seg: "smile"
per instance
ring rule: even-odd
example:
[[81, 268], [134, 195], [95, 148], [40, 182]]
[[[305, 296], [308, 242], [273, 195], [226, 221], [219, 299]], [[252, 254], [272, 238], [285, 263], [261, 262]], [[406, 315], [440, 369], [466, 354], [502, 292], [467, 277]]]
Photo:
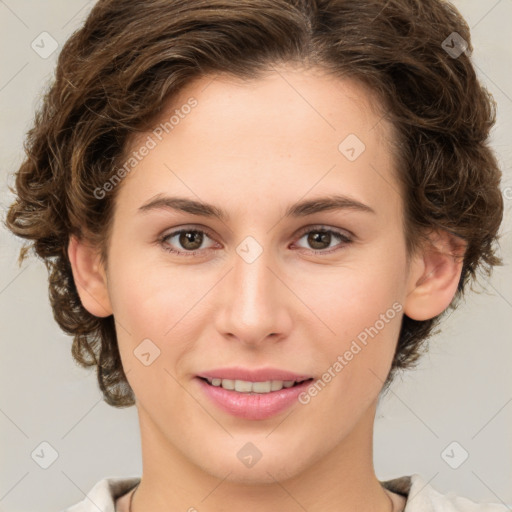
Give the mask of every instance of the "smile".
[[297, 402], [300, 394], [305, 391], [314, 378], [301, 381], [281, 381], [277, 380], [256, 382], [239, 380], [206, 378], [198, 377], [194, 379], [199, 385], [202, 391], [211, 402], [222, 411], [231, 415], [248, 420], [264, 420], [283, 412]]
[[310, 379], [306, 379], [298, 381], [292, 380], [288, 380], [284, 381], [280, 380], [271, 380], [260, 382], [255, 382], [249, 381], [228, 379], [212, 378], [207, 378], [206, 381], [211, 385], [217, 387], [221, 387], [224, 389], [244, 393], [251, 393], [264, 394], [276, 391], [279, 391], [284, 388], [290, 388], [306, 380], [312, 380]]

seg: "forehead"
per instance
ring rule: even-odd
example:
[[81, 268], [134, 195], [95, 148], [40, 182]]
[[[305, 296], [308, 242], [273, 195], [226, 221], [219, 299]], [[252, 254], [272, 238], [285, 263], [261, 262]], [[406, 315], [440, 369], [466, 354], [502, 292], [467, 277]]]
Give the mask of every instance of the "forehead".
[[210, 138], [236, 134], [239, 144], [244, 134], [254, 135], [255, 127], [268, 129], [261, 130], [258, 136], [274, 140], [280, 136], [291, 138], [295, 135], [298, 145], [304, 136], [311, 140], [324, 139], [329, 132], [334, 142], [348, 129], [364, 139], [366, 133], [369, 144], [392, 138], [392, 127], [384, 121], [385, 109], [375, 92], [361, 82], [331, 75], [319, 68], [303, 69], [289, 64], [261, 74], [258, 78], [246, 79], [223, 74], [201, 76], [188, 84], [164, 106], [162, 116], [154, 121], [156, 126], [169, 120], [171, 115], [185, 108], [188, 100], [193, 97], [199, 105], [191, 113], [197, 122], [180, 123], [189, 115], [182, 116], [179, 124], [209, 133]]
[[[242, 199], [253, 198], [256, 202], [270, 195], [284, 200], [283, 204], [290, 204], [306, 194], [348, 192], [365, 202], [380, 202], [386, 187], [398, 194], [398, 186], [394, 181], [394, 160], [391, 149], [393, 129], [384, 119], [382, 107], [373, 93], [358, 82], [331, 76], [317, 69], [307, 71], [288, 67], [276, 69], [251, 81], [224, 75], [205, 75], [190, 83], [166, 104], [160, 117], [153, 122], [154, 129], [131, 140], [127, 156], [151, 142], [152, 147], [123, 180], [122, 187], [128, 189], [130, 197], [140, 203], [157, 193], [173, 192], [197, 198], [207, 197], [209, 202], [223, 201], [226, 210], [240, 211]], [[234, 193], [226, 196], [228, 186]], [[127, 192], [118, 191], [120, 196]]]

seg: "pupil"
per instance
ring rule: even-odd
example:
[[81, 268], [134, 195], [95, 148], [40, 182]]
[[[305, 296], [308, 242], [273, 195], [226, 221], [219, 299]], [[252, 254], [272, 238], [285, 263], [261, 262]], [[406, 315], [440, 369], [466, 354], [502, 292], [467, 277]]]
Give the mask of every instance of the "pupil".
[[[185, 232], [181, 233], [180, 238], [180, 242], [183, 247], [187, 249], [192, 250], [198, 249], [201, 245], [201, 240], [200, 233], [196, 231], [188, 231], [190, 232]], [[197, 235], [199, 239], [199, 243], [194, 244], [193, 240]], [[191, 242], [192, 246], [189, 246]]]
[[310, 243], [313, 248], [317, 249], [326, 248], [322, 246], [322, 243], [326, 243], [328, 247], [329, 244], [330, 234], [326, 232], [321, 232], [317, 231], [311, 234], [310, 234], [308, 238], [308, 242]]

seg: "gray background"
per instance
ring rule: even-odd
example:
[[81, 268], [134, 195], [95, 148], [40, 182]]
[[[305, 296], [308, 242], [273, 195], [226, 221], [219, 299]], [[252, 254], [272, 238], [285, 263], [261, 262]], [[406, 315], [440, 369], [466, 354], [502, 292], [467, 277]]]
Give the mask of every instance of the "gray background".
[[[441, 493], [453, 492], [474, 500], [512, 504], [512, 380], [510, 375], [512, 311], [512, 237], [510, 231], [512, 220], [511, 135], [512, 121], [512, 51], [510, 43], [511, 0], [461, 0], [454, 2], [472, 27], [474, 49], [473, 58], [480, 78], [498, 102], [499, 116], [492, 140], [504, 172], [503, 189], [507, 199], [501, 246], [506, 266], [496, 269], [486, 293], [469, 295], [465, 304], [445, 321], [443, 332], [430, 342], [430, 352], [416, 369], [395, 382], [379, 408], [375, 428], [375, 470], [380, 480], [418, 473]], [[42, 262], [32, 257], [18, 269], [16, 261], [21, 242], [4, 229], [0, 230], [0, 288], [1, 362], [0, 427], [1, 434], [0, 475], [0, 511], [56, 511], [80, 501], [97, 481], [108, 476], [141, 476], [140, 438], [135, 407], [120, 410], [103, 403], [93, 372], [76, 367], [70, 355], [71, 338], [61, 332], [53, 319], [47, 296], [47, 272]], [[51, 78], [60, 47], [84, 19], [94, 3], [63, 0], [0, 0], [0, 40], [2, 49], [0, 67], [0, 142], [1, 186], [0, 205], [3, 217], [12, 198], [6, 187], [23, 159], [22, 144], [47, 79]], [[60, 44], [52, 55], [44, 59], [31, 48], [31, 43], [45, 30]], [[53, 464], [44, 470], [31, 455], [46, 440], [59, 455]], [[469, 453], [468, 459], [455, 470], [445, 460], [458, 461], [463, 449]], [[453, 452], [450, 460], [442, 455], [453, 441], [459, 444]]]

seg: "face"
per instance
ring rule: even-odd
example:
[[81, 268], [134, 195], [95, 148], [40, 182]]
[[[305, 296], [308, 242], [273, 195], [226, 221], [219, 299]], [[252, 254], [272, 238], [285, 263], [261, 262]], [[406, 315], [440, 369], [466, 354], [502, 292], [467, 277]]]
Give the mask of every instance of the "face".
[[[216, 477], [240, 481], [263, 482], [292, 477], [314, 464], [355, 453], [370, 441], [377, 399], [390, 368], [399, 333], [404, 301], [411, 286], [402, 225], [403, 207], [389, 143], [392, 132], [374, 109], [375, 100], [361, 85], [313, 71], [284, 68], [252, 82], [211, 75], [188, 85], [162, 117], [163, 124], [176, 112], [172, 130], [159, 128], [134, 140], [130, 152], [142, 157], [118, 186], [106, 281], [108, 306], [114, 315], [123, 367], [136, 396], [143, 444], [159, 458], [180, 458]], [[254, 382], [311, 379], [304, 384], [265, 394], [222, 390], [199, 378], [229, 367], [236, 373], [220, 372], [220, 377]], [[165, 198], [178, 198], [210, 204], [224, 216], [209, 215], [186, 202], [154, 201]], [[325, 198], [339, 198], [336, 207], [325, 208]], [[269, 374], [242, 373], [270, 369]]]

